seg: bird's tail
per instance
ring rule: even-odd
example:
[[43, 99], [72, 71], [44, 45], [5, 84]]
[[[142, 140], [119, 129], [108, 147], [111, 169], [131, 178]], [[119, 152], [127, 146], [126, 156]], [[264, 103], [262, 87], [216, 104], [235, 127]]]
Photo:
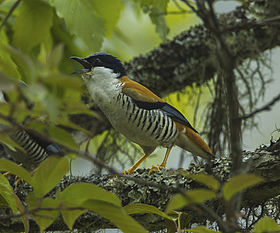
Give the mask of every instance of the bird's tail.
[[212, 151], [206, 143], [200, 136], [198, 136], [200, 135], [190, 128], [180, 123], [176, 123], [177, 127], [179, 130], [179, 135], [176, 141], [175, 142], [176, 145], [192, 153], [205, 159], [210, 160], [214, 157], [214, 153]]

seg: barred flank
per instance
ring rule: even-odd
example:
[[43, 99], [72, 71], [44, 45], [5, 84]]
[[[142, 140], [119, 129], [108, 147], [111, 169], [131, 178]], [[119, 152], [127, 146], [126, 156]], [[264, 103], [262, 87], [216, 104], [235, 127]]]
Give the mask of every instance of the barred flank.
[[165, 114], [160, 110], [156, 109], [148, 110], [143, 108], [139, 108], [133, 101], [130, 97], [122, 93], [117, 96], [116, 102], [119, 106], [125, 113], [126, 116], [129, 123], [133, 124], [133, 126], [146, 133], [150, 136], [150, 138], [159, 142], [159, 144], [163, 144], [172, 141], [177, 135], [177, 129], [172, 119]]
[[18, 130], [15, 134], [13, 138], [13, 140], [25, 150], [28, 156], [29, 160], [33, 163], [38, 164], [42, 161], [48, 156], [47, 153], [43, 147], [42, 147], [35, 141], [30, 137], [26, 131], [22, 130]]

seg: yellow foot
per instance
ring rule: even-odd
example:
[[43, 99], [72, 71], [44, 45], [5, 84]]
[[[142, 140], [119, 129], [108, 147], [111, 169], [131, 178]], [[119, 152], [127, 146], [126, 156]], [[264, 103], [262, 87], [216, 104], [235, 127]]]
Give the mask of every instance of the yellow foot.
[[5, 176], [7, 178], [12, 175], [11, 174], [10, 172], [6, 172], [2, 174], [4, 175], [2, 176]]
[[130, 174], [134, 171], [130, 169], [126, 170], [124, 170], [121, 174], [125, 175]]
[[21, 178], [19, 178], [17, 177], [15, 182], [15, 186], [16, 188], [19, 184], [24, 182], [25, 181]]
[[[16, 176], [15, 179], [15, 184], [14, 182], [15, 186], [16, 188], [22, 181], [23, 183], [23, 179], [20, 178]], [[7, 172], [3, 174], [6, 178], [10, 177], [12, 174], [9, 172]]]
[[150, 175], [152, 172], [161, 170], [162, 169], [166, 167], [163, 165], [158, 165], [156, 166], [152, 166], [152, 168], [150, 169], [148, 174]]
[[[18, 177], [19, 176], [15, 176], [15, 182], [14, 184], [16, 188], [20, 183], [24, 182], [24, 181], [23, 179]], [[9, 172], [5, 172], [3, 175], [7, 178], [11, 176], [12, 174], [13, 176], [13, 174]], [[33, 176], [37, 168], [36, 168], [33, 170], [29, 171], [30, 175]], [[20, 164], [17, 166], [22, 167], [23, 167], [23, 164]]]

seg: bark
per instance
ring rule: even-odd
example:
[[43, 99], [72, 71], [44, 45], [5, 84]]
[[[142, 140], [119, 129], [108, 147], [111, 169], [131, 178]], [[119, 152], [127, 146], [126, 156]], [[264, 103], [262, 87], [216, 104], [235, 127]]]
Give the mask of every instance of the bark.
[[[165, 170], [152, 173], [150, 176], [147, 169], [140, 169], [128, 176], [135, 180], [120, 178], [113, 175], [93, 175], [86, 177], [76, 177], [66, 176], [60, 183], [50, 194], [53, 198], [56, 190], [63, 190], [72, 183], [86, 182], [95, 184], [118, 195], [122, 202], [123, 206], [132, 203], [143, 203], [152, 205], [164, 210], [172, 195], [176, 193], [179, 188], [186, 191], [198, 188], [206, 188], [200, 184], [181, 175], [179, 170]], [[263, 183], [246, 191], [242, 197], [241, 208], [257, 206], [276, 196], [280, 195], [280, 140], [270, 145], [269, 147], [263, 146], [259, 148], [254, 152], [243, 152], [243, 171], [257, 174], [261, 176], [265, 179]], [[191, 165], [188, 171], [193, 174], [207, 170], [216, 177], [223, 183], [229, 179], [231, 164], [230, 160], [226, 158], [216, 158], [213, 163], [210, 169], [203, 165]], [[113, 228], [115, 227], [105, 219], [92, 213], [86, 213], [79, 217], [76, 222], [73, 229], [77, 229], [80, 232], [93, 232], [98, 229]], [[164, 219], [156, 215], [146, 214], [134, 216], [137, 221], [150, 231], [155, 231], [164, 229], [166, 225]], [[198, 209], [189, 208], [183, 210], [193, 216], [190, 223], [205, 224], [206, 219], [215, 221], [204, 212]], [[15, 231], [23, 231], [23, 227], [19, 219], [4, 223], [6, 224], [0, 224], [0, 232], [5, 232], [9, 229]], [[218, 201], [210, 201], [205, 204], [220, 216], [224, 213], [225, 209], [222, 203]], [[67, 227], [60, 217], [56, 222], [49, 227], [48, 231], [67, 231]], [[16, 189], [17, 194], [23, 201], [27, 193], [32, 190], [27, 184], [20, 184]], [[36, 232], [38, 228], [34, 221], [30, 221], [31, 232]]]

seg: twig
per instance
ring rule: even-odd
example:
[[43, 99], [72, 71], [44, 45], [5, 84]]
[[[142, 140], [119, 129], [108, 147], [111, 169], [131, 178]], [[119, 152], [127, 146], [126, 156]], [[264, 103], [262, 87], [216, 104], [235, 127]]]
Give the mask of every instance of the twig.
[[197, 16], [201, 18], [200, 12], [195, 9], [188, 1], [189, 0], [180, 0], [187, 5]]
[[2, 28], [6, 23], [9, 18], [17, 7], [21, 1], [22, 0], [17, 0], [10, 9], [8, 13], [3, 20], [1, 25], [0, 26], [0, 32]]
[[250, 22], [243, 23], [229, 27], [225, 27], [223, 28], [223, 32], [239, 31], [239, 30], [244, 29], [248, 29], [256, 27], [272, 25], [280, 25], [280, 16], [275, 16], [277, 17], [273, 17], [265, 19], [261, 21], [258, 21], [254, 20]]
[[[239, 116], [239, 110], [238, 89], [237, 89], [235, 76], [233, 71], [236, 64], [236, 60], [233, 56], [227, 44], [223, 34], [222, 34], [220, 22], [218, 20], [213, 7], [213, 0], [202, 1], [204, 0], [197, 0], [197, 7], [198, 11], [197, 15], [201, 18], [207, 28], [212, 32], [216, 39], [217, 43], [217, 54], [222, 82], [225, 88], [225, 96], [226, 112], [228, 115], [228, 121], [229, 131], [228, 133], [230, 141], [230, 147], [232, 154], [231, 158], [232, 162], [232, 166], [231, 170], [232, 174], [236, 175], [240, 172], [241, 162], [241, 120], [236, 118]], [[240, 194], [235, 197], [231, 203], [232, 208], [228, 211], [227, 215], [227, 219], [232, 226], [238, 226], [236, 219], [235, 212], [240, 211], [241, 196]], [[218, 222], [219, 227], [223, 228], [224, 232], [230, 232], [224, 222]]]
[[243, 120], [253, 117], [254, 115], [263, 111], [269, 111], [274, 104], [278, 101], [280, 100], [280, 94], [275, 97], [268, 103], [262, 107], [250, 113], [245, 115], [238, 118], [239, 120]]
[[151, 15], [151, 16], [155, 16], [170, 15], [175, 15], [188, 14], [193, 13], [192, 11], [188, 11], [184, 10], [186, 11], [169, 11], [160, 13], [152, 14]]
[[[0, 216], [0, 220], [5, 220], [15, 218], [19, 218], [27, 215], [36, 214], [36, 212], [43, 211], [56, 211], [61, 210], [66, 211], [81, 210], [85, 210], [85, 208], [79, 207], [74, 207], [64, 208], [60, 207], [56, 208], [46, 207], [38, 207], [40, 208], [31, 209], [31, 210], [26, 209], [22, 212], [23, 213], [10, 215]], [[48, 217], [47, 215], [46, 217]]]

